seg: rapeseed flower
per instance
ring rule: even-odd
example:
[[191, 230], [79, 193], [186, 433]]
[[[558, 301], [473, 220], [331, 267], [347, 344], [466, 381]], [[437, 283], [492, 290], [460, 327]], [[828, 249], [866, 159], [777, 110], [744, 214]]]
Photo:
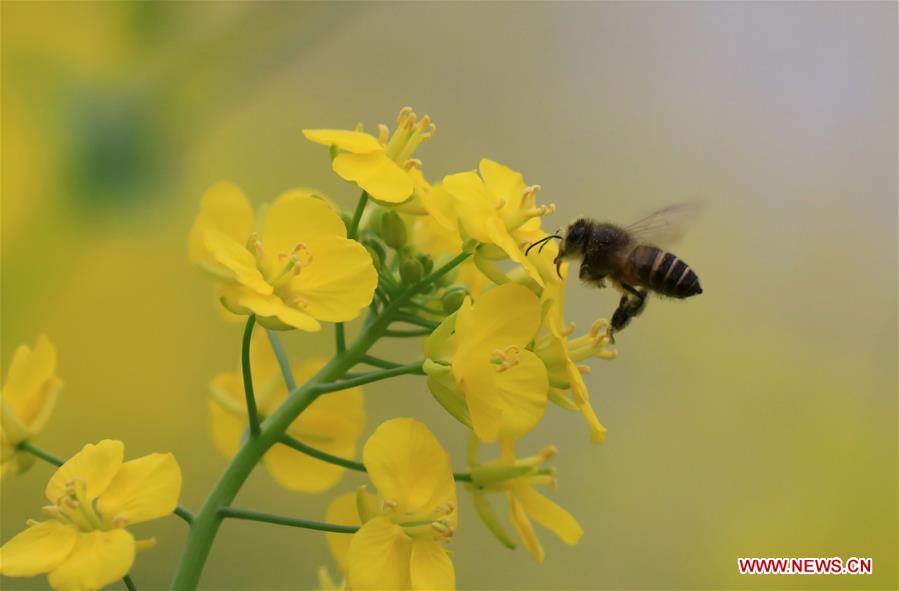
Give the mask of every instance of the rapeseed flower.
[[[463, 237], [473, 239], [481, 243], [475, 255], [484, 270], [493, 266], [497, 260], [508, 258], [520, 265], [539, 286], [544, 286], [544, 279], [531, 259], [525, 256], [525, 249], [533, 240], [533, 236], [540, 234], [540, 218], [555, 211], [554, 204], [536, 206], [536, 194], [540, 189], [539, 185], [526, 186], [522, 174], [504, 165], [488, 159], [481, 159], [478, 172], [470, 171], [449, 175], [442, 180], [442, 188], [453, 197], [458, 222]], [[504, 282], [499, 271], [490, 274], [497, 278], [497, 283]]]
[[376, 200], [390, 204], [402, 203], [411, 198], [421, 178], [418, 170], [422, 164], [412, 157], [419, 145], [434, 134], [437, 128], [426, 114], [420, 120], [410, 107], [404, 107], [397, 117], [397, 128], [392, 134], [384, 123], [378, 126], [379, 131], [378, 138], [362, 131], [319, 129], [302, 131], [308, 140], [332, 148], [332, 169], [344, 180], [354, 183]]
[[355, 500], [347, 496], [338, 497], [328, 509], [328, 520], [348, 524], [362, 524], [361, 528], [347, 540], [347, 535], [328, 534], [329, 545], [339, 566], [346, 574], [347, 588], [356, 590], [377, 589], [453, 589], [455, 585], [454, 567], [442, 543], [451, 538], [457, 525], [457, 500], [449, 456], [425, 425], [410, 418], [399, 418], [384, 422], [366, 442], [362, 460], [378, 493], [377, 497], [360, 488]]
[[33, 455], [16, 450], [18, 445], [37, 436], [45, 426], [53, 410], [62, 382], [56, 375], [56, 350], [48, 338], [42, 335], [38, 339], [33, 349], [23, 344], [16, 349], [0, 393], [0, 476], [12, 471], [19, 472], [29, 467], [34, 461]]
[[126, 526], [163, 517], [175, 511], [181, 488], [181, 470], [172, 454], [154, 453], [123, 463], [124, 444], [116, 440], [104, 440], [96, 444], [89, 444], [62, 465], [50, 479], [44, 494], [51, 504], [43, 509], [54, 518], [46, 521], [29, 521], [29, 527], [5, 543], [0, 550], [0, 574], [12, 577], [27, 577], [47, 573], [50, 586], [58, 590], [99, 589], [122, 578], [131, 570], [136, 551], [154, 546], [155, 539], [136, 540]]
[[516, 459], [514, 441], [503, 437], [500, 441], [501, 447], [501, 456], [495, 460], [478, 465], [476, 441], [469, 451], [469, 458], [473, 483], [470, 487], [475, 506], [488, 528], [507, 546], [515, 547], [496, 518], [485, 496], [489, 493], [504, 493], [509, 504], [509, 518], [521, 541], [538, 562], [544, 561], [545, 553], [535, 533], [531, 519], [551, 531], [567, 544], [576, 544], [583, 535], [583, 530], [573, 516], [563, 508], [537, 491], [534, 486], [545, 485], [552, 489], [556, 488], [556, 481], [551, 471], [540, 467], [557, 453], [555, 447], [546, 447], [533, 456]]
[[[361, 387], [355, 387], [320, 396], [287, 429], [286, 434], [312, 447], [331, 454], [350, 459], [356, 456], [356, 445], [364, 427], [365, 415]], [[210, 384], [211, 397], [209, 401], [210, 427], [216, 447], [228, 458], [236, 453], [247, 426], [246, 401], [241, 371], [218, 374]], [[264, 454], [263, 462], [268, 471], [279, 484], [290, 490], [313, 493], [327, 490], [337, 483], [344, 471], [342, 467], [319, 460], [277, 443]], [[270, 414], [286, 399], [288, 393], [273, 351], [264, 334], [259, 332], [251, 339], [250, 356], [258, 412], [263, 416]], [[294, 364], [293, 371], [297, 383], [304, 383], [325, 365], [326, 358], [311, 358]]]
[[321, 322], [342, 322], [354, 319], [371, 301], [377, 282], [377, 275], [368, 252], [358, 242], [347, 239], [346, 228], [338, 214], [326, 201], [307, 191], [293, 190], [278, 197], [260, 220], [255, 220], [247, 199], [236, 185], [222, 182], [215, 185], [207, 191], [191, 231], [189, 249], [191, 260], [218, 279], [217, 294], [221, 303], [231, 312], [242, 315], [256, 314], [262, 325], [274, 329], [296, 328], [308, 331], [319, 331]]
[[[544, 363], [549, 373], [551, 399], [565, 407], [573, 407], [582, 413], [586, 421], [593, 442], [600, 443], [605, 439], [606, 429], [599, 421], [589, 399], [589, 394], [582, 374], [589, 372], [589, 367], [578, 363], [592, 356], [608, 360], [617, 358], [617, 351], [608, 347], [611, 341], [607, 320], [597, 320], [586, 335], [571, 339], [567, 338], [574, 332], [575, 326], [564, 324], [564, 282], [549, 282], [542, 293], [543, 306], [547, 310], [544, 320], [545, 331], [536, 339], [534, 351]], [[570, 391], [571, 399], [566, 396], [565, 391]]]
[[479, 439], [486, 442], [493, 442], [500, 436], [518, 438], [532, 429], [542, 417], [548, 397], [549, 384], [546, 366], [529, 347], [541, 325], [541, 307], [537, 296], [524, 286], [509, 282], [486, 292], [473, 303], [467, 297], [457, 313], [445, 320], [425, 342], [426, 361], [424, 366], [431, 391], [442, 405], [461, 421], [470, 425]]

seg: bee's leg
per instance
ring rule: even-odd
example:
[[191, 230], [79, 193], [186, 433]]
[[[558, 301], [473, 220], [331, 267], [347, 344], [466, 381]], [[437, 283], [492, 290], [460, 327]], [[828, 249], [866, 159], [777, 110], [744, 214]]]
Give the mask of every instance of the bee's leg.
[[619, 305], [613, 314], [611, 321], [611, 332], [613, 333], [624, 329], [630, 323], [631, 319], [642, 313], [645, 307], [647, 299], [647, 292], [644, 290], [639, 290], [629, 285], [622, 283], [622, 287], [629, 292], [622, 295]]
[[605, 274], [600, 274], [590, 268], [586, 261], [582, 261], [579, 268], [579, 280], [592, 283], [599, 287], [605, 287], [604, 280], [606, 276]]

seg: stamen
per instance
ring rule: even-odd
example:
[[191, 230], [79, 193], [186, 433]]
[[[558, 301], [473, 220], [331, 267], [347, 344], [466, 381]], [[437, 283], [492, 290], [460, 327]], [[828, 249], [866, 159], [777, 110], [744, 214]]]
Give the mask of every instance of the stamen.
[[520, 202], [520, 208], [525, 209], [534, 207], [536, 200], [536, 193], [543, 188], [539, 185], [532, 185], [527, 187], [526, 187], [522, 194]]
[[121, 528], [125, 527], [128, 523], [128, 518], [123, 514], [119, 514], [112, 518], [112, 525], [117, 528]]
[[398, 506], [398, 502], [394, 500], [390, 499], [385, 499], [384, 501], [383, 499], [383, 504], [387, 509], [391, 510], [395, 510]]
[[591, 370], [590, 366], [584, 365], [579, 363], [576, 367], [581, 374], [589, 374]]
[[563, 337], [567, 337], [574, 333], [575, 329], [576, 331], [576, 326], [574, 322], [572, 322], [567, 326], [560, 331]]
[[431, 523], [431, 527], [437, 534], [439, 539], [447, 539], [452, 537], [454, 533], [452, 528], [445, 521], [439, 520], [441, 521], [435, 521]]
[[417, 159], [407, 159], [403, 165], [404, 170], [409, 171], [416, 169], [421, 169], [422, 164], [421, 160]]
[[497, 212], [498, 211], [504, 208], [507, 202], [506, 199], [501, 197], [496, 207]]
[[378, 141], [382, 146], [386, 146], [390, 135], [388, 126], [384, 124], [379, 124], [378, 127], [379, 133], [378, 137]]
[[408, 114], [413, 112], [412, 107], [408, 106], [404, 106], [399, 112], [397, 119], [397, 124], [401, 127], [404, 121]]
[[490, 362], [498, 367], [495, 368], [497, 372], [503, 372], [518, 365], [519, 363], [520, 348], [516, 346], [508, 346], [505, 350], [497, 349], [492, 352]]

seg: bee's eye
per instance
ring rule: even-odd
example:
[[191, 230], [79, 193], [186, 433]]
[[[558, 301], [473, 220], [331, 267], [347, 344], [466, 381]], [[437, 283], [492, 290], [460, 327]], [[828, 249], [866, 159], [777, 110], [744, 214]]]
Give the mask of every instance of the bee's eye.
[[584, 227], [576, 226], [570, 230], [567, 239], [569, 242], [574, 243], [580, 242], [583, 238], [584, 234]]

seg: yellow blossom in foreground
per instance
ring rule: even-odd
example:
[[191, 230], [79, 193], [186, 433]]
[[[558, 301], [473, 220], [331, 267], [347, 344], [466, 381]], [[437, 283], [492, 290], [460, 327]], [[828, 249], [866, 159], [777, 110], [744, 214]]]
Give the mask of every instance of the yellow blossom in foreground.
[[[544, 321], [546, 331], [535, 342], [535, 352], [543, 361], [548, 369], [551, 388], [550, 394], [553, 401], [567, 407], [573, 402], [573, 406], [582, 413], [586, 421], [593, 442], [600, 443], [605, 439], [606, 429], [599, 421], [589, 399], [589, 395], [582, 373], [589, 371], [589, 367], [577, 363], [589, 357], [596, 357], [609, 360], [617, 357], [617, 351], [608, 348], [611, 340], [608, 331], [608, 321], [598, 320], [587, 335], [569, 341], [568, 337], [573, 331], [575, 326], [564, 326], [564, 282], [547, 283], [542, 296], [544, 306], [548, 308]], [[571, 400], [564, 394], [568, 389], [571, 393]]]
[[[499, 286], [481, 295], [473, 304], [467, 298], [455, 315], [447, 319], [425, 342], [427, 382], [436, 398], [452, 413], [466, 423], [466, 414], [477, 437], [484, 442], [495, 441], [500, 435], [517, 438], [534, 428], [542, 416], [547, 400], [549, 385], [546, 367], [536, 354], [527, 348], [540, 328], [541, 312], [539, 299], [526, 287], [512, 283]], [[459, 412], [454, 401], [464, 399], [465, 410]]]
[[368, 252], [358, 242], [347, 239], [345, 225], [337, 213], [326, 201], [306, 191], [296, 190], [281, 195], [271, 206], [260, 221], [259, 234], [254, 232], [254, 216], [248, 201], [235, 184], [218, 183], [207, 191], [190, 234], [189, 253], [192, 261], [218, 279], [218, 295], [225, 308], [236, 314], [256, 314], [261, 324], [272, 329], [298, 328], [309, 331], [319, 331], [321, 322], [342, 322], [354, 319], [371, 301], [377, 282], [377, 275]]
[[50, 586], [58, 590], [99, 589], [122, 578], [131, 569], [136, 551], [151, 547], [156, 543], [153, 539], [137, 541], [125, 526], [163, 517], [175, 511], [181, 488], [181, 470], [172, 454], [154, 453], [123, 463], [124, 444], [116, 440], [104, 440], [96, 444], [89, 444], [62, 465], [50, 479], [44, 493], [51, 504], [43, 509], [56, 519], [39, 522], [29, 520], [29, 527], [5, 543], [0, 550], [0, 574], [12, 577], [27, 577], [47, 573]]
[[342, 179], [354, 183], [375, 199], [387, 203], [401, 203], [412, 197], [417, 183], [416, 172], [421, 163], [411, 158], [419, 145], [434, 134], [436, 127], [427, 115], [419, 119], [409, 106], [400, 111], [397, 121], [397, 128], [392, 135], [386, 125], [380, 125], [378, 137], [359, 131], [320, 129], [303, 131], [304, 136], [310, 141], [331, 147], [336, 153], [332, 160], [332, 168]]
[[29, 454], [17, 452], [16, 445], [33, 438], [42, 431], [54, 407], [62, 382], [56, 375], [56, 349], [47, 337], [42, 335], [37, 340], [34, 349], [22, 344], [15, 351], [0, 393], [0, 477], [10, 471], [22, 471], [33, 463], [34, 457]]
[[536, 206], [536, 193], [541, 188], [537, 185], [526, 186], [522, 174], [490, 159], [481, 159], [478, 172], [471, 171], [450, 175], [443, 179], [442, 186], [454, 199], [454, 205], [464, 237], [474, 239], [483, 244], [476, 253], [484, 268], [494, 265], [496, 260], [508, 258], [520, 265], [539, 286], [544, 285], [544, 279], [532, 261], [523, 253], [534, 236], [540, 233], [540, 218], [555, 211], [555, 205]]
[[[365, 424], [362, 388], [356, 387], [320, 396], [291, 424], [286, 433], [311, 447], [341, 457], [352, 459], [356, 454], [356, 445]], [[247, 427], [246, 401], [241, 371], [217, 375], [210, 384], [211, 396], [209, 401], [210, 425], [216, 447], [228, 458], [235, 454]], [[263, 463], [276, 481], [287, 489], [312, 493], [327, 490], [337, 483], [344, 471], [342, 467], [319, 460], [280, 444], [275, 444], [264, 456]], [[251, 340], [250, 355], [257, 409], [263, 417], [272, 413], [287, 398], [287, 390], [271, 347], [264, 333], [258, 331]], [[325, 365], [326, 358], [313, 358], [294, 364], [293, 371], [297, 383], [304, 383]]]
[[493, 461], [477, 465], [476, 448], [469, 451], [473, 484], [471, 488], [474, 502], [479, 514], [493, 533], [507, 545], [511, 544], [501, 526], [494, 516], [485, 497], [486, 493], [502, 492], [506, 495], [509, 505], [509, 517], [521, 541], [538, 562], [542, 562], [545, 554], [532, 526], [531, 519], [550, 530], [566, 543], [572, 545], [577, 543], [583, 535], [583, 530], [571, 514], [535, 490], [535, 485], [545, 485], [554, 489], [557, 484], [551, 472], [540, 468], [542, 464], [555, 455], [555, 447], [547, 447], [534, 456], [516, 459], [513, 440], [503, 438], [501, 442], [501, 457]]
[[454, 567], [441, 542], [451, 538], [457, 524], [455, 487], [449, 457], [426, 426], [414, 419], [398, 418], [383, 423], [367, 441], [363, 454], [363, 461], [369, 476], [378, 491], [377, 497], [360, 489], [355, 503], [346, 495], [337, 498], [328, 509], [328, 520], [350, 525], [363, 523], [362, 527], [347, 540], [346, 534], [327, 534], [330, 547], [338, 564], [347, 576], [347, 588], [355, 590], [455, 589]]

